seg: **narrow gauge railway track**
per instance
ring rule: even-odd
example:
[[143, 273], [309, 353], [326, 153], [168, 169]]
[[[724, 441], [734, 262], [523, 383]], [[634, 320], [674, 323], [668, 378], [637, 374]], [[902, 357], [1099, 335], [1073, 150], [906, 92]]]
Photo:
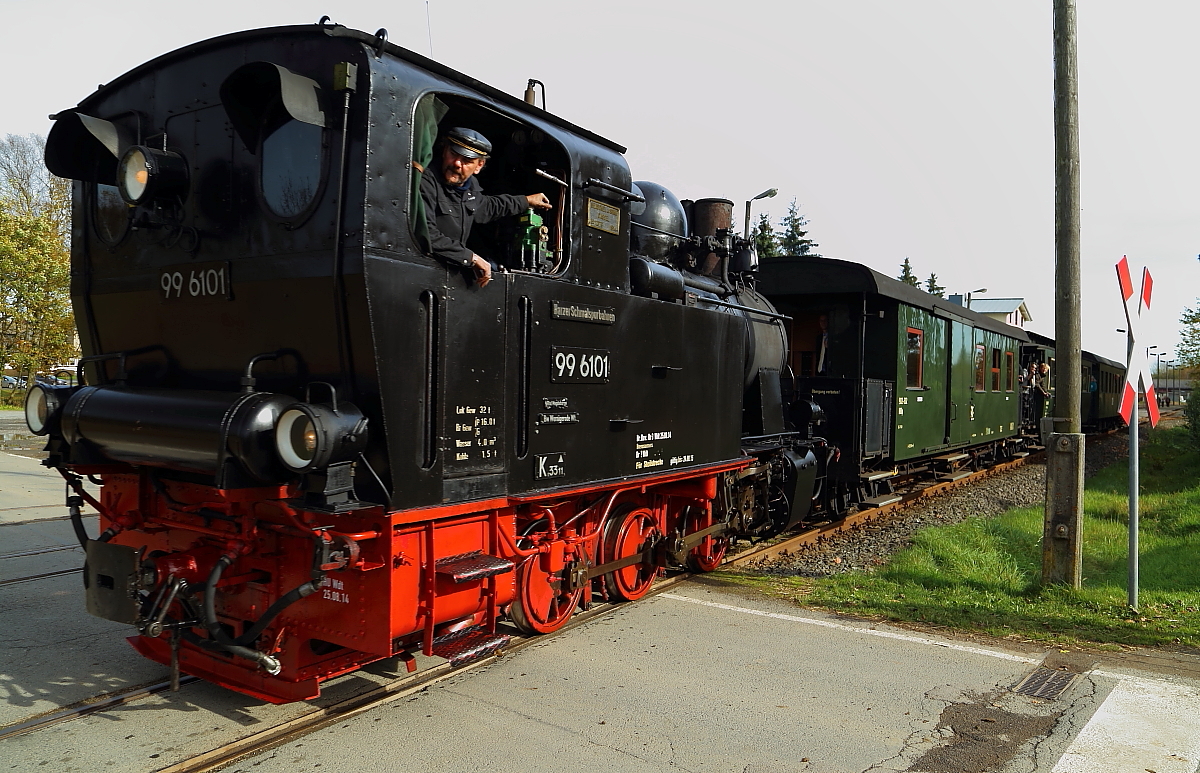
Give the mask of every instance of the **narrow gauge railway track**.
[[[66, 544], [4, 554], [0, 554], [0, 561], [41, 555], [72, 550], [83, 552], [78, 544]], [[82, 572], [80, 567], [48, 572], [0, 580], [0, 587]]]
[[[448, 677], [493, 663], [506, 655], [566, 633], [588, 622], [623, 608], [623, 603], [597, 603], [588, 610], [581, 610], [562, 628], [551, 634], [529, 637], [514, 634], [510, 644], [500, 653], [457, 667], [446, 662], [395, 679], [326, 707], [316, 708], [307, 713], [160, 769], [155, 773], [201, 773], [218, 769], [248, 755], [268, 749], [407, 696], [414, 692]], [[85, 703], [36, 717], [0, 730], [0, 742], [124, 705], [169, 690], [170, 682], [163, 682], [117, 694], [96, 696]], [[649, 595], [660, 593], [691, 577], [691, 573], [681, 573], [659, 581]], [[200, 681], [197, 677], [183, 676], [180, 686]]]
[[[316, 708], [300, 716], [240, 738], [160, 769], [155, 773], [204, 773], [222, 768], [252, 754], [275, 747], [399, 699], [456, 674], [491, 664], [503, 657], [554, 636], [564, 635], [575, 628], [623, 608], [623, 604], [599, 603], [586, 610], [580, 610], [561, 630], [548, 635], [532, 637], [513, 636], [511, 643], [502, 652], [459, 667], [444, 663], [390, 681], [326, 707]], [[879, 507], [858, 511], [836, 521], [815, 526], [780, 542], [750, 548], [726, 559], [723, 565], [730, 566], [777, 557], [800, 547], [814, 544], [834, 534], [852, 529], [862, 524], [890, 516], [921, 500], [1040, 459], [1039, 454], [999, 464], [957, 480], [940, 482], [900, 494], [900, 501]], [[50, 713], [0, 730], [0, 741], [115, 708], [169, 690], [170, 682], [162, 682], [119, 694], [97, 696], [84, 704]], [[692, 577], [693, 573], [681, 572], [657, 582], [650, 595], [661, 593]], [[200, 681], [195, 677], [183, 676], [181, 685]]]
[[36, 549], [4, 554], [0, 554], [0, 560], [10, 559], [40, 555], [56, 552], [71, 550], [83, 551], [79, 544], [65, 544]]
[[947, 491], [968, 485], [984, 478], [996, 475], [1032, 462], [1042, 462], [1046, 453], [1042, 450], [1024, 457], [1000, 463], [955, 480], [938, 482], [898, 493], [899, 500], [890, 504], [851, 513], [840, 519], [806, 529], [787, 539], [740, 553], [727, 559], [724, 565], [739, 565], [757, 561], [767, 561], [787, 554], [799, 548], [816, 544], [836, 534], [848, 531], [866, 523], [888, 517], [914, 504]]
[[0, 580], [0, 587], [51, 578], [65, 575], [81, 573], [83, 568], [68, 569], [2, 580]]

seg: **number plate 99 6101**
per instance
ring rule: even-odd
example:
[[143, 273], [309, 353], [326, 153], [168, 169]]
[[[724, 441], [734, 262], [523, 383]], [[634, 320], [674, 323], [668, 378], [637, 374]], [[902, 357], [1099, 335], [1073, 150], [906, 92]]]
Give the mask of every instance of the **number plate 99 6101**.
[[610, 375], [610, 351], [606, 350], [552, 346], [550, 361], [550, 380], [554, 383], [607, 383]]
[[220, 261], [172, 266], [161, 269], [159, 275], [159, 296], [162, 300], [189, 299], [213, 299], [232, 300], [232, 293], [229, 261]]

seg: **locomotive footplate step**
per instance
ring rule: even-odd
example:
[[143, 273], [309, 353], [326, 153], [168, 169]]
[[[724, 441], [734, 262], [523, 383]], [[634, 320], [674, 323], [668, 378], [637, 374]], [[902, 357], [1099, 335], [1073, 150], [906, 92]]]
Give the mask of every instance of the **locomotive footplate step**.
[[937, 476], [937, 480], [944, 482], [953, 482], [968, 477], [972, 474], [970, 471], [961, 471], [956, 473], [942, 474]]
[[869, 498], [863, 500], [862, 505], [866, 507], [881, 507], [901, 501], [903, 497], [895, 494], [887, 494]]
[[952, 453], [935, 457], [934, 461], [947, 463], [951, 464], [968, 459], [970, 454], [960, 453]]
[[490, 633], [480, 625], [451, 633], [434, 639], [432, 653], [449, 661], [451, 666], [458, 666], [493, 654], [508, 644], [510, 640], [510, 635]]
[[436, 563], [435, 573], [451, 577], [455, 583], [464, 583], [512, 571], [516, 565], [510, 560], [485, 554], [480, 551], [471, 552], [439, 559]]

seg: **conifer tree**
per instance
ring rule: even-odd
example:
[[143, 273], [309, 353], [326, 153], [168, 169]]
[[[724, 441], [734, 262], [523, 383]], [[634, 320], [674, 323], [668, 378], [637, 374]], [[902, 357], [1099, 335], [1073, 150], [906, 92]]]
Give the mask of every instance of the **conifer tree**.
[[758, 221], [751, 234], [755, 249], [760, 259], [775, 257], [780, 254], [778, 238], [772, 225], [769, 214], [764, 213], [759, 215]]
[[794, 198], [790, 203], [787, 214], [780, 221], [781, 232], [778, 238], [781, 255], [809, 255], [819, 257], [819, 255], [815, 250], [818, 244], [807, 238], [808, 231], [804, 229], [808, 224], [807, 219], [799, 213], [797, 203]]
[[926, 282], [925, 290], [930, 294], [940, 298], [944, 297], [944, 293], [946, 288], [938, 284], [936, 273], [931, 273]]
[[903, 261], [901, 274], [897, 278], [901, 281], [915, 288], [920, 288], [920, 282], [913, 271], [910, 260], [907, 256]]

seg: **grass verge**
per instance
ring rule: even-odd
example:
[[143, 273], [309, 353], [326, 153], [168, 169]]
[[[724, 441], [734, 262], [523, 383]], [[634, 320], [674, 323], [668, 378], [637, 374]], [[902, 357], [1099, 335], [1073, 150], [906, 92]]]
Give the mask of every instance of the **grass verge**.
[[1042, 507], [1011, 510], [995, 518], [974, 519], [918, 532], [912, 545], [875, 570], [817, 578], [779, 577], [747, 572], [723, 572], [723, 578], [811, 607], [882, 619], [932, 624], [992, 635], [1056, 643], [1122, 646], [1200, 645], [1200, 454], [1191, 445], [1184, 427], [1151, 432], [1141, 453], [1140, 536], [1140, 615], [1127, 607], [1128, 466], [1121, 462], [1099, 472], [1088, 481], [1085, 489], [1083, 588], [1040, 587]]

